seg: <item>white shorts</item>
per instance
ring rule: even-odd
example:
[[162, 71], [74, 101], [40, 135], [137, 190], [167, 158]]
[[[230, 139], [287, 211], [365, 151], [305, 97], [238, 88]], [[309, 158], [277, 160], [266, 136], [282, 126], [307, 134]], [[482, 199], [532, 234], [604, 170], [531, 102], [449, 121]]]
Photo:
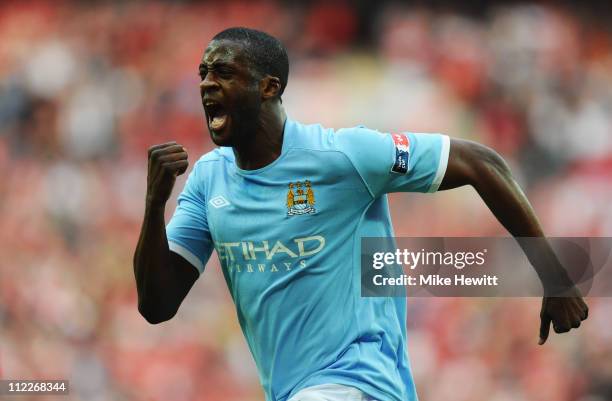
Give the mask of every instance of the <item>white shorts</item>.
[[336, 384], [325, 384], [309, 387], [301, 390], [287, 401], [376, 401], [375, 399], [370, 397], [358, 389], [357, 388]]

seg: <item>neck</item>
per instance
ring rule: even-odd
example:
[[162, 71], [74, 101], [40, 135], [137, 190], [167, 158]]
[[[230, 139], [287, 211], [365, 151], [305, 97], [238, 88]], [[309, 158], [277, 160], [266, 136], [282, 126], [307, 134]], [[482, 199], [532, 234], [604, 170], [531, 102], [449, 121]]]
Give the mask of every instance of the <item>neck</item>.
[[275, 161], [281, 154], [283, 140], [284, 126], [287, 116], [281, 103], [274, 103], [263, 107], [254, 133], [248, 137], [248, 140], [235, 145], [233, 149], [237, 165], [240, 169], [247, 170], [255, 170], [266, 166]]

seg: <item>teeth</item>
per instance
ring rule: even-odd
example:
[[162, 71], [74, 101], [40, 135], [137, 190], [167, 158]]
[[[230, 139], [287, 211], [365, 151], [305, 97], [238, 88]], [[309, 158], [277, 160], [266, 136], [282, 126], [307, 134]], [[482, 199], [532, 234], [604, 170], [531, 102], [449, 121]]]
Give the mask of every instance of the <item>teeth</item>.
[[225, 126], [226, 120], [227, 120], [227, 116], [223, 116], [219, 117], [214, 117], [210, 122], [210, 126], [213, 130], [217, 130]]

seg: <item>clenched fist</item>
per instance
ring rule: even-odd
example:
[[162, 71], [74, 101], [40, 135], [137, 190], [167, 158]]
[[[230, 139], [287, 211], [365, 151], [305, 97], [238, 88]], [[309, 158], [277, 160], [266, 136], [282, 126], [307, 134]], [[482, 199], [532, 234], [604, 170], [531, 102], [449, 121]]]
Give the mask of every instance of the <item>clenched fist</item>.
[[177, 176], [183, 174], [186, 170], [188, 166], [188, 155], [185, 148], [175, 142], [171, 142], [163, 144], [155, 145], [149, 148], [148, 153], [147, 203], [151, 206], [157, 207], [165, 205], [171, 194]]
[[581, 325], [581, 321], [586, 320], [588, 316], [588, 306], [584, 301], [579, 291], [575, 288], [572, 289], [573, 294], [568, 294], [571, 296], [563, 297], [543, 297], [540, 317], [541, 321], [540, 330], [540, 336], [539, 345], [543, 345], [548, 339], [551, 322], [555, 333], [561, 333], [567, 332], [573, 328], [577, 328]]

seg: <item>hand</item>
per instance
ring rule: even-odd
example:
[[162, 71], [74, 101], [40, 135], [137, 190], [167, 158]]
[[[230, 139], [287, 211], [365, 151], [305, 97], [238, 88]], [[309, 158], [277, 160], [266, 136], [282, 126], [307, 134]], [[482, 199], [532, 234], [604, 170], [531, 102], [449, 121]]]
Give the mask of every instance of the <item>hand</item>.
[[551, 322], [556, 333], [562, 333], [567, 332], [572, 328], [578, 328], [583, 320], [587, 319], [588, 315], [588, 307], [577, 289], [575, 289], [575, 295], [568, 297], [543, 297], [540, 316], [541, 320], [539, 345], [543, 345], [548, 338]]
[[149, 148], [148, 153], [147, 203], [151, 206], [164, 206], [170, 196], [177, 176], [183, 174], [186, 170], [188, 166], [188, 155], [185, 148], [175, 142], [170, 142], [164, 144], [156, 145]]

